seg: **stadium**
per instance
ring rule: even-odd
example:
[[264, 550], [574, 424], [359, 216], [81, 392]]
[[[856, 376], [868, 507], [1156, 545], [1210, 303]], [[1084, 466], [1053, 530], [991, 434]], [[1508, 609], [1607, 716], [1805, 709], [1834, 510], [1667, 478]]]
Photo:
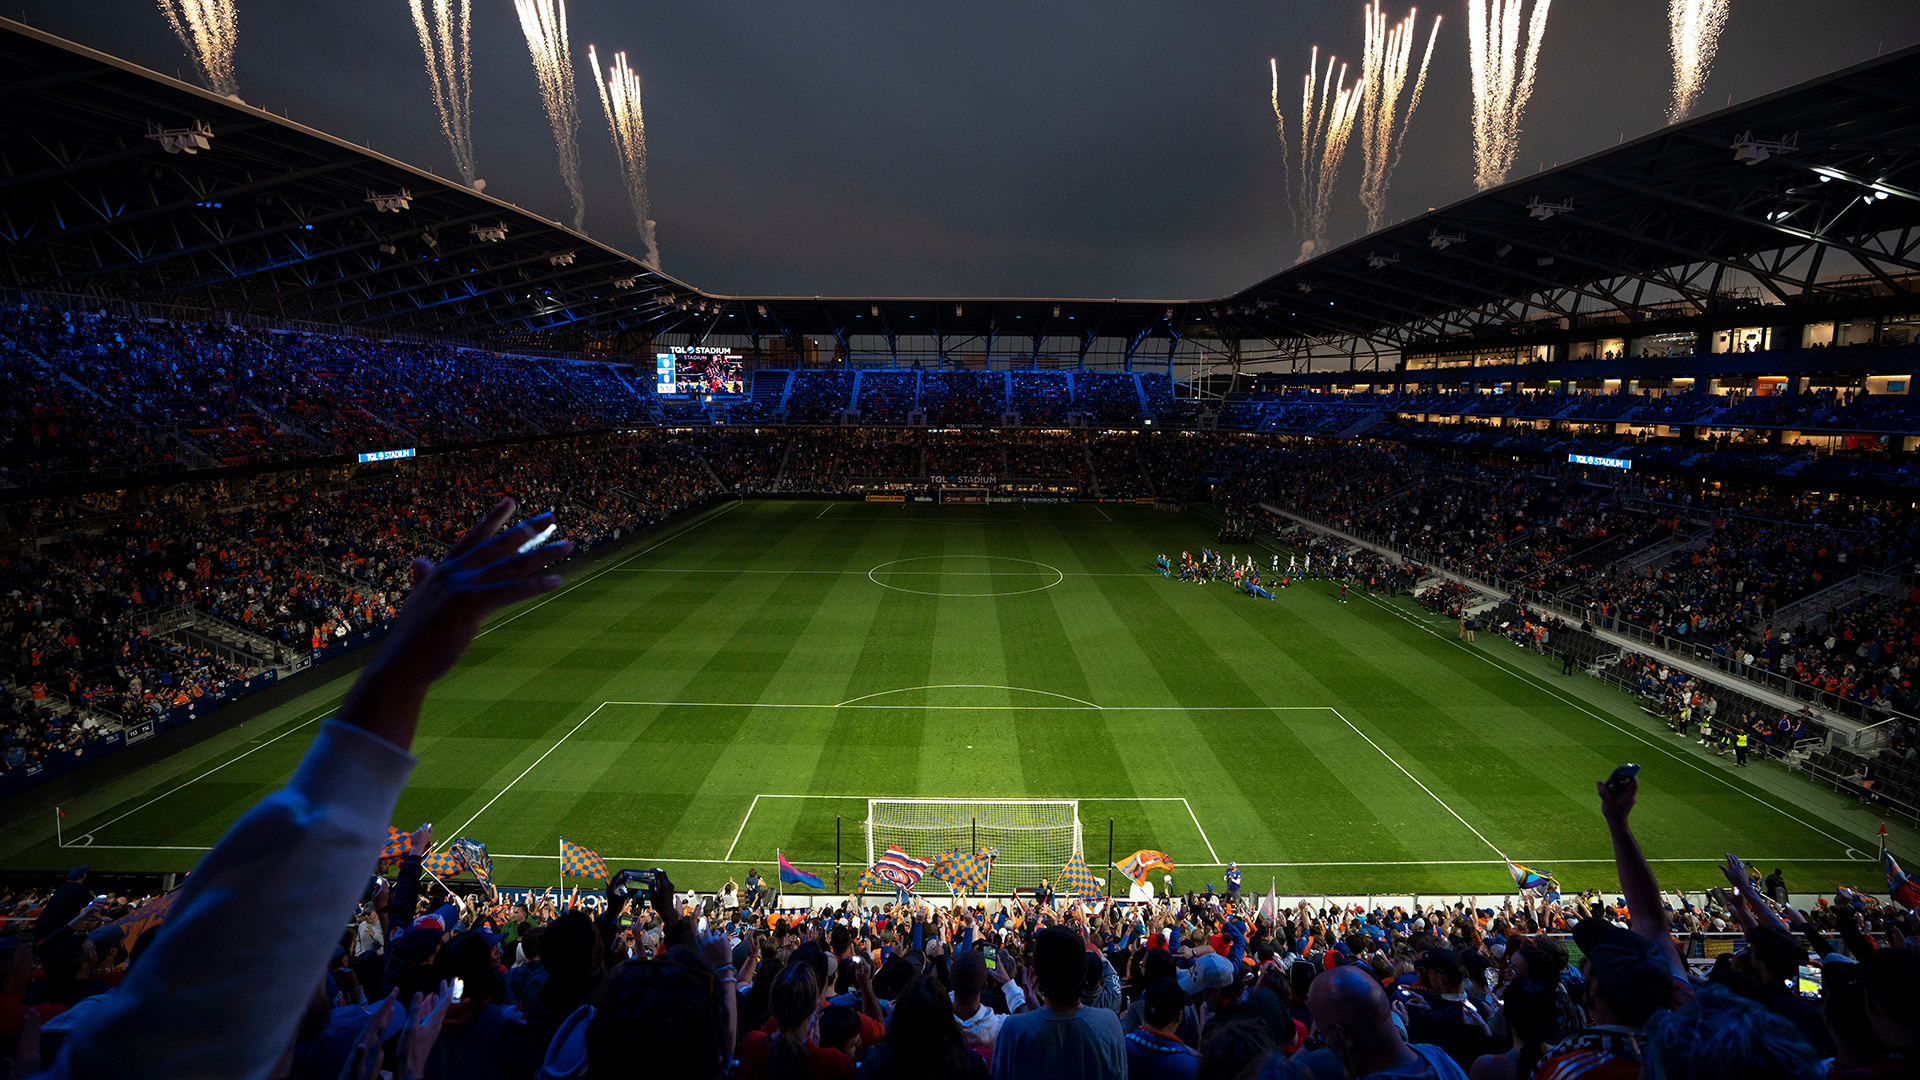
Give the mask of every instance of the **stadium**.
[[[1520, 0], [1473, 0], [1473, 179], [1430, 210], [1391, 220], [1388, 188], [1443, 31], [1369, 10], [1357, 81], [1315, 51], [1298, 106], [1271, 69], [1288, 236], [1254, 284], [1206, 299], [718, 293], [663, 272], [639, 87], [626, 55], [576, 64], [561, 0], [516, 0], [574, 221], [548, 219], [475, 177], [464, 1], [411, 4], [445, 141], [382, 153], [242, 99], [231, 0], [160, 2], [193, 67], [176, 76], [1, 18], [0, 204], [5, 646], [0, 652], [0, 972], [1, 1045], [28, 1074], [336, 1076], [403, 1075], [799, 1075], [1119, 1076], [1575, 1075], [1576, 1055], [1659, 1075], [1783, 1075], [1911, 1075], [1920, 854], [1920, 339], [1920, 44], [1718, 107], [1700, 97], [1727, 3], [1674, 1], [1674, 95], [1663, 123], [1528, 173], [1516, 160], [1546, 5], [1502, 69], [1482, 8], [1520, 25]], [[603, 119], [622, 171], [621, 243], [588, 234], [578, 147]], [[1078, 1065], [1031, 1030], [1077, 1016]], [[1736, 1048], [1698, 1033], [1760, 1031]]]

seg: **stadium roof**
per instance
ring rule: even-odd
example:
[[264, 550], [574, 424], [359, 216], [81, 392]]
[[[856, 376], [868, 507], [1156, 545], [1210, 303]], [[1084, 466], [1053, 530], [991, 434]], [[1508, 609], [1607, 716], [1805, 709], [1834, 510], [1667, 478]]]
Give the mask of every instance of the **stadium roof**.
[[[1588, 315], [1660, 326], [1688, 317], [1732, 317], [1755, 305], [1911, 305], [1908, 279], [1920, 266], [1920, 47], [1905, 50], [1508, 183], [1373, 233], [1224, 298], [1176, 300], [729, 296], [698, 290], [564, 226], [409, 164], [8, 20], [0, 20], [7, 136], [0, 148], [0, 281], [25, 291], [88, 296], [505, 344], [570, 346], [613, 335], [901, 337], [1039, 339], [1125, 340], [1128, 352], [1198, 338], [1270, 343], [1276, 350], [1343, 337], [1395, 349], [1576, 331]], [[1828, 280], [1842, 263], [1850, 279]]]

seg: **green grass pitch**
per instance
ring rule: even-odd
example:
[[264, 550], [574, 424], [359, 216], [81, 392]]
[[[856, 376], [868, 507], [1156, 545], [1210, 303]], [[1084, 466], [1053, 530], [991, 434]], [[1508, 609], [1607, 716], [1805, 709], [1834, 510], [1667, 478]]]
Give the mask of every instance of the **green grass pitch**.
[[[1089, 863], [1101, 871], [1111, 818], [1118, 854], [1155, 847], [1174, 856], [1182, 889], [1214, 881], [1231, 858], [1263, 892], [1271, 878], [1282, 894], [1510, 893], [1502, 856], [1555, 872], [1568, 887], [1616, 887], [1592, 785], [1623, 760], [1644, 764], [1636, 829], [1665, 886], [1699, 889], [1719, 881], [1714, 862], [1727, 850], [1785, 871], [1796, 891], [1830, 890], [1836, 881], [1878, 889], [1872, 820], [1862, 809], [1769, 763], [1738, 770], [1654, 726], [1621, 694], [1488, 635], [1469, 647], [1406, 598], [1338, 598], [1326, 582], [1302, 582], [1271, 603], [1159, 577], [1152, 557], [1210, 544], [1211, 522], [1140, 506], [918, 505], [768, 501], [726, 504], [656, 539], [573, 568], [565, 591], [496, 618], [427, 703], [415, 749], [420, 759], [395, 821], [484, 840], [505, 884], [554, 884], [560, 835], [594, 848], [616, 865], [665, 865], [680, 884], [707, 887], [773, 862], [776, 846], [802, 867], [831, 874], [838, 814], [850, 882], [866, 849], [859, 827], [870, 796], [1079, 798]], [[71, 803], [61, 851], [50, 823], [0, 843], [4, 866], [63, 867], [83, 858], [99, 868], [186, 869], [246, 807], [282, 782], [347, 679]]]

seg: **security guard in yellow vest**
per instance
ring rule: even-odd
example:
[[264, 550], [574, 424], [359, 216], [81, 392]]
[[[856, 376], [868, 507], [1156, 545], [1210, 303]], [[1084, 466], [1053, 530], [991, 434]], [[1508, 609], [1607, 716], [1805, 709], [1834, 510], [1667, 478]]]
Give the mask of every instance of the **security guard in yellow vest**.
[[1747, 755], [1749, 735], [1744, 730], [1735, 736], [1736, 766], [1745, 766], [1747, 762]]

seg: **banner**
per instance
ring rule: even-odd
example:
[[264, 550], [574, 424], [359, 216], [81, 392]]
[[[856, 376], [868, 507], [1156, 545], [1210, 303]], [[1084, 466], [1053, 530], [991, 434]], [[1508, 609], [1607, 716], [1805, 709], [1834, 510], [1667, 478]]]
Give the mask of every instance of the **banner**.
[[904, 503], [907, 497], [903, 495], [875, 494], [869, 494], [864, 497], [866, 502], [873, 503]]

